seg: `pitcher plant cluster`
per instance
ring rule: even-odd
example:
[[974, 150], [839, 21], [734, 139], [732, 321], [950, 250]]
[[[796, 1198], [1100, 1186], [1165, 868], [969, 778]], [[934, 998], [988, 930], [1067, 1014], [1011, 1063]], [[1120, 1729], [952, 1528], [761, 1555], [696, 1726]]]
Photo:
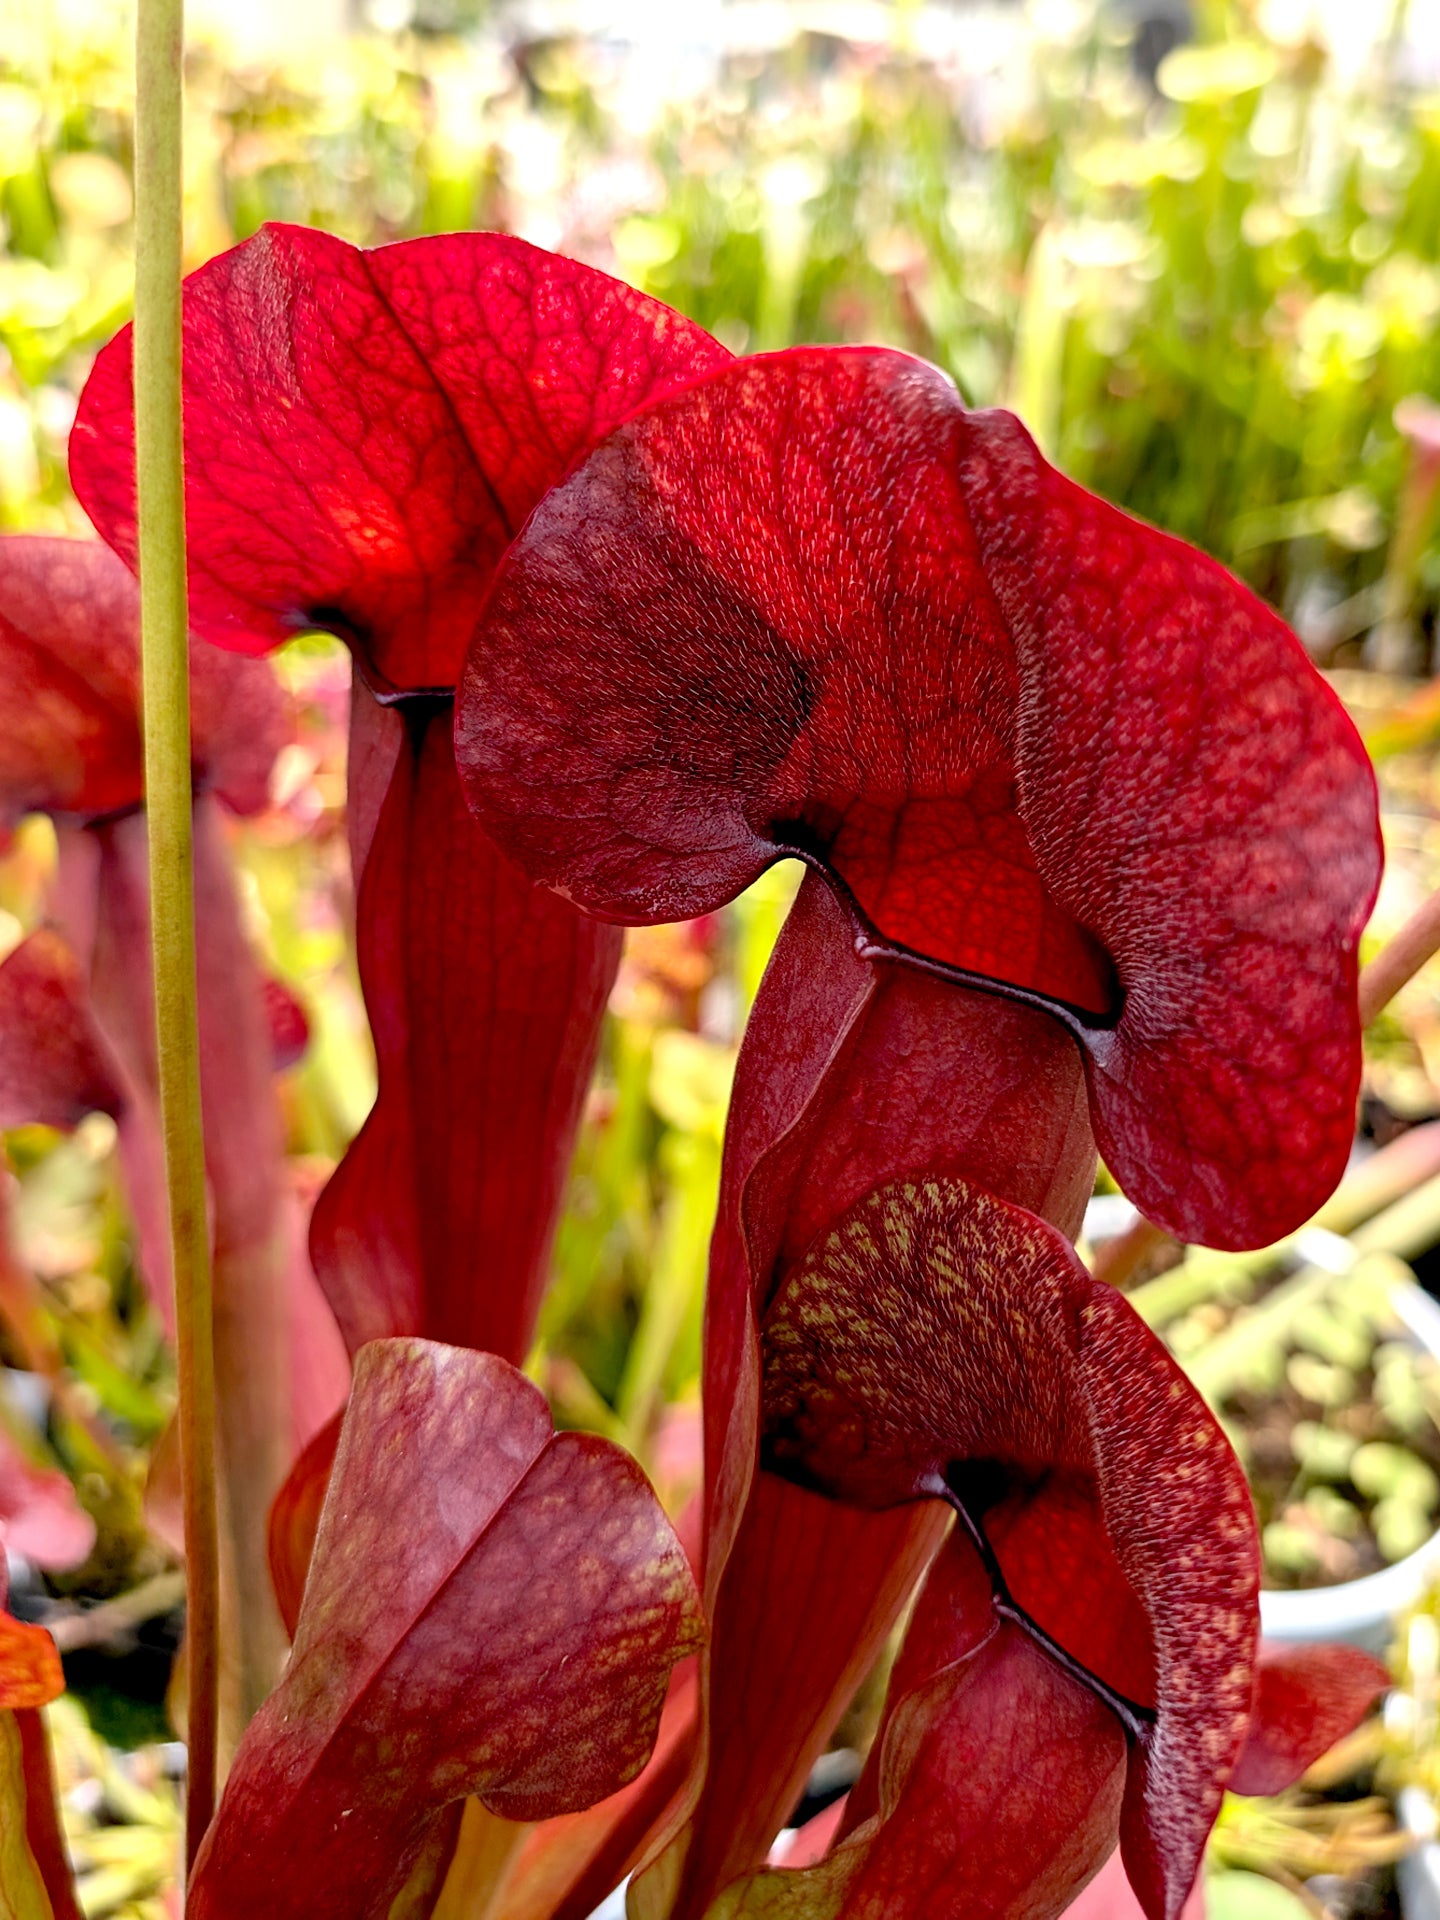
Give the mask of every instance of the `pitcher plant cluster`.
[[[691, 322], [601, 273], [505, 237], [463, 233], [364, 252], [315, 231], [271, 226], [185, 283], [184, 378], [202, 1063], [214, 1251], [222, 1506], [238, 1748], [188, 1895], [196, 1920], [451, 1914], [581, 1920], [627, 1875], [634, 1920], [1037, 1920], [1064, 1912], [1114, 1854], [1147, 1920], [1176, 1920], [1224, 1791], [1275, 1792], [1363, 1713], [1384, 1675], [1347, 1649], [1259, 1654], [1257, 1533], [1243, 1474], [1212, 1413], [1121, 1294], [1087, 1273], [1073, 1249], [1098, 1157], [1148, 1219], [1188, 1240], [1231, 1249], [1269, 1245], [1311, 1217], [1346, 1165], [1361, 1067], [1355, 956], [1381, 868], [1374, 782], [1358, 737], [1291, 632], [1217, 564], [1069, 483], [1007, 412], [970, 412], [933, 367], [886, 348], [798, 348], [738, 360]], [[745, 1031], [730, 1111], [705, 1313], [703, 1493], [673, 1528], [636, 1464], [610, 1440], [557, 1432], [523, 1372], [624, 927], [709, 915], [786, 856], [807, 868]], [[0, 965], [0, 1120], [116, 1115], [148, 1282], [167, 1301], [158, 1183], [136, 692], [134, 434], [129, 331], [99, 355], [71, 437], [73, 486], [106, 544], [13, 537], [0, 545], [1, 806], [53, 815], [62, 847], [50, 924]], [[316, 627], [342, 637], [354, 659], [348, 805], [360, 975], [379, 1062], [376, 1105], [302, 1229], [282, 1179], [271, 1070], [304, 1029], [249, 955], [216, 809], [257, 806], [284, 730], [267, 652]], [[44, 1636], [8, 1621], [0, 1785], [25, 1801], [28, 1869], [57, 1916], [73, 1915], [35, 1708], [57, 1684]], [[877, 1736], [857, 1786], [767, 1866], [815, 1759], [908, 1607]]]

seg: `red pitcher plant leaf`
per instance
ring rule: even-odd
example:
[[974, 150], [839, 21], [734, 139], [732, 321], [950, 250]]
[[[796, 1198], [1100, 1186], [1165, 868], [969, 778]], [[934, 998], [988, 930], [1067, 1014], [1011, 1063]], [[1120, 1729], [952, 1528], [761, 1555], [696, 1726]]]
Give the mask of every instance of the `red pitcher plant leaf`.
[[[692, 1920], [729, 1881], [763, 1861], [840, 1713], [873, 1660], [938, 1539], [944, 1516], [924, 1507], [872, 1514], [839, 1505], [755, 1468], [759, 1403], [758, 1316], [804, 1249], [878, 1183], [940, 1165], [984, 1182], [1075, 1233], [1092, 1185], [1095, 1161], [1079, 1058], [1060, 1026], [1035, 1009], [991, 1000], [901, 965], [868, 962], [845, 939], [845, 908], [814, 873], [807, 875], [760, 989], [741, 1051], [731, 1108], [707, 1307], [705, 1375], [707, 1493], [705, 1583], [713, 1637], [708, 1655], [706, 1741], [693, 1778], [689, 1822], [656, 1880], [656, 1910]], [[668, 1878], [685, 1856], [679, 1892]]]
[[[0, 1710], [0, 1914], [7, 1920], [53, 1920], [53, 1912], [41, 1871], [33, 1851], [28, 1830], [29, 1793], [20, 1734], [20, 1714]], [[32, 1713], [24, 1716], [32, 1721], [39, 1717]]]
[[[12, 534], [0, 541], [0, 646], [12, 708], [0, 749], [0, 818], [11, 823], [27, 812], [44, 811], [60, 819], [97, 820], [138, 807], [142, 798], [137, 591], [129, 571], [99, 542]], [[265, 804], [270, 767], [287, 734], [283, 705], [272, 677], [191, 644], [193, 760], [197, 787], [216, 792], [235, 812], [252, 813]]]
[[541, 504], [505, 560], [467, 664], [458, 720], [462, 772], [476, 813], [526, 870], [605, 918], [639, 923], [713, 910], [786, 851], [819, 867], [845, 902], [856, 947], [1048, 1008], [1083, 1048], [1100, 1153], [1145, 1214], [1181, 1236], [1234, 1248], [1269, 1243], [1307, 1218], [1335, 1185], [1349, 1152], [1359, 1068], [1355, 949], [1379, 879], [1374, 778], [1353, 728], [1287, 628], [1216, 563], [1088, 495], [1048, 466], [1012, 415], [966, 411], [944, 375], [888, 349], [798, 349], [735, 363], [642, 410]]
[[36, 1123], [72, 1129], [89, 1113], [101, 1111], [116, 1117], [123, 1105], [118, 1068], [90, 1013], [86, 984], [78, 960], [66, 941], [52, 929], [42, 928], [18, 944], [0, 964], [0, 1128]]
[[[894, 963], [871, 963], [840, 937], [847, 919], [843, 905], [814, 874], [807, 876], [768, 966], [746, 1033], [731, 1103], [710, 1304], [715, 1358], [728, 1357], [722, 1374], [707, 1383], [706, 1407], [723, 1425], [706, 1437], [711, 1506], [724, 1512], [730, 1503], [714, 1479], [725, 1457], [719, 1442], [733, 1401], [746, 1390], [735, 1358], [745, 1342], [723, 1322], [766, 1307], [782, 1272], [854, 1201], [886, 1178], [936, 1165], [953, 1165], [1074, 1234], [1093, 1185], [1095, 1161], [1078, 1058], [1057, 1024], [1030, 1008], [998, 1002]], [[749, 1284], [731, 1282], [718, 1270], [721, 1257], [744, 1262]]]
[[488, 1913], [496, 1920], [588, 1920], [633, 1866], [651, 1833], [684, 1788], [696, 1738], [697, 1664], [691, 1659], [676, 1667], [650, 1760], [636, 1780], [591, 1808], [542, 1823], [523, 1841]]
[[[1089, 1277], [1062, 1236], [1034, 1216], [949, 1175], [879, 1188], [815, 1244], [783, 1284], [764, 1323], [764, 1425], [769, 1462], [832, 1497], [880, 1509], [927, 1496], [945, 1501], [958, 1523], [931, 1576], [896, 1671], [877, 1749], [879, 1780], [861, 1780], [846, 1814], [853, 1823], [875, 1808], [875, 1831], [854, 1833], [883, 1884], [892, 1847], [903, 1846], [917, 1777], [924, 1797], [962, 1722], [1002, 1751], [1026, 1720], [1038, 1653], [1069, 1690], [1088, 1692], [1128, 1750], [1119, 1827], [1128, 1873], [1151, 1920], [1175, 1920], [1191, 1884], [1250, 1710], [1257, 1619], [1258, 1547], [1244, 1475], [1205, 1404], [1121, 1295]], [[923, 1710], [912, 1705], [935, 1678], [934, 1648], [951, 1648], [941, 1623], [968, 1609], [985, 1656]], [[1075, 1790], [1071, 1824], [1088, 1823], [1098, 1790], [1092, 1737], [1082, 1731], [1053, 1770], [1056, 1797]], [[1008, 1915], [1014, 1840], [997, 1848], [993, 1896], [971, 1866], [959, 1915]], [[885, 1791], [897, 1750], [909, 1750], [936, 1711], [951, 1727], [934, 1760], [918, 1758], [898, 1810]], [[957, 1808], [942, 1844], [988, 1852], [997, 1817], [989, 1807]], [[1059, 1912], [1084, 1879], [1049, 1881], [1049, 1838], [1039, 1835], [1029, 1863], [1047, 1912]], [[1084, 1849], [1093, 1874], [1114, 1843], [1113, 1825]], [[998, 1663], [1012, 1667], [1013, 1685], [990, 1695], [984, 1676]], [[1045, 1675], [1040, 1724], [1054, 1716], [1052, 1676]], [[973, 1686], [982, 1704], [968, 1723], [963, 1699]], [[979, 1582], [955, 1572], [956, 1560], [984, 1575]]]
[[[201, 1070], [214, 1258], [216, 1348], [234, 1574], [243, 1595], [237, 1620], [248, 1701], [257, 1705], [278, 1666], [283, 1641], [263, 1570], [267, 1510], [297, 1445], [333, 1412], [345, 1393], [349, 1366], [308, 1264], [286, 1169], [274, 1083], [274, 1046], [261, 980], [241, 922], [230, 855], [216, 802], [251, 811], [265, 804], [269, 768], [288, 731], [283, 697], [265, 665], [192, 646], [195, 875]], [[61, 852], [51, 911], [79, 957], [87, 1016], [101, 1035], [119, 1087], [120, 1144], [145, 1278], [168, 1321], [171, 1309], [149, 959], [148, 866], [139, 774], [138, 597], [133, 578], [112, 552], [95, 543], [15, 536], [0, 543], [0, 662], [35, 689], [24, 757], [0, 761], [0, 812], [49, 811], [57, 822]], [[77, 1103], [91, 1091], [82, 1075], [70, 1092]]]
[[[55, 1044], [82, 1019], [99, 1028], [110, 1077], [118, 1073], [121, 1087], [96, 1085], [96, 1062], [74, 1058], [75, 1078], [64, 1095], [72, 1106], [103, 1093], [95, 1103], [122, 1116], [147, 1276], [163, 1312], [169, 1312], [164, 1231], [144, 1231], [157, 1206], [158, 1182], [135, 1114], [154, 1103], [153, 1074], [148, 1071], [148, 934], [143, 910], [137, 915], [138, 948], [126, 932], [97, 979], [94, 953], [109, 881], [135, 864], [135, 856], [114, 858], [115, 843], [144, 839], [131, 820], [142, 800], [139, 712], [138, 595], [133, 578], [108, 549], [94, 542], [11, 535], [0, 542], [0, 659], [9, 680], [26, 686], [25, 725], [10, 732], [0, 754], [0, 817], [13, 820], [30, 811], [48, 811], [60, 827], [62, 852], [53, 910], [75, 953], [75, 975], [59, 957], [52, 933], [37, 935], [20, 967], [20, 984], [46, 962], [59, 992], [84, 998], [84, 1008], [54, 1022]], [[253, 812], [265, 803], [269, 768], [286, 735], [280, 690], [265, 669], [192, 645], [193, 755], [197, 790], [216, 793], [234, 811]]]
[[[1255, 1669], [1255, 1684], [1244, 1743], [1227, 1785], [1230, 1792], [1264, 1794], [1282, 1792], [1359, 1723], [1391, 1678], [1383, 1666], [1362, 1650], [1343, 1644], [1284, 1645], [1263, 1641]], [[1145, 1920], [1117, 1853], [1066, 1913], [1066, 1920]], [[1204, 1920], [1203, 1888], [1198, 1880], [1179, 1920]]]
[[5, 1609], [5, 1564], [0, 1554], [0, 1914], [20, 1920], [79, 1920], [60, 1833], [46, 1732], [38, 1710], [65, 1690], [59, 1656], [51, 1636], [43, 1629], [16, 1621]]
[[[629, 1873], [656, 1823], [683, 1787], [696, 1729], [696, 1660], [688, 1656], [673, 1669], [651, 1756], [642, 1771], [624, 1787], [580, 1811], [525, 1825], [498, 1818], [475, 1799], [454, 1806], [435, 1830], [443, 1890], [437, 1905], [424, 1865], [412, 1874], [404, 1893], [417, 1915], [435, 1910], [436, 1920], [454, 1920], [483, 1910], [487, 1920], [588, 1920]], [[391, 1920], [412, 1910], [397, 1903], [391, 1910]]]
[[77, 1567], [87, 1558], [95, 1542], [95, 1523], [79, 1504], [71, 1481], [59, 1470], [35, 1464], [5, 1428], [0, 1425], [0, 1549], [22, 1556], [43, 1569], [60, 1570]]
[[[353, 639], [377, 692], [452, 691], [496, 562], [541, 496], [608, 430], [656, 393], [729, 360], [726, 350], [691, 322], [606, 275], [504, 235], [459, 233], [365, 251], [318, 231], [274, 224], [189, 276], [184, 289], [185, 441], [192, 619], [206, 636], [244, 652], [278, 644], [304, 628], [334, 627]], [[97, 359], [72, 433], [71, 474], [79, 499], [105, 537], [133, 567], [136, 555], [131, 328], [123, 329]]]
[[288, 1636], [293, 1640], [297, 1629], [310, 1560], [339, 1441], [342, 1417], [338, 1412], [308, 1442], [292, 1466], [270, 1512], [267, 1537], [269, 1568], [276, 1599]]
[[586, 921], [556, 895], [522, 880], [469, 818], [459, 787], [446, 726], [427, 724], [405, 732], [362, 874], [357, 920], [360, 966], [379, 1059], [380, 1095], [368, 1122], [318, 1203], [312, 1240], [318, 1269], [352, 1351], [368, 1339], [412, 1332], [521, 1359], [527, 1350], [547, 1269], [551, 1233], [619, 950], [619, 933]]
[[[240, 1602], [236, 1614], [248, 1711], [258, 1704], [278, 1668], [280, 1621], [268, 1583], [266, 1549], [269, 1509], [300, 1446], [339, 1408], [348, 1384], [348, 1365], [334, 1317], [317, 1291], [287, 1174], [274, 1084], [273, 1044], [258, 970], [243, 930], [228, 849], [214, 804], [202, 796], [194, 814], [194, 872], [202, 1108], [210, 1195], [217, 1396], [227, 1483], [227, 1526], [233, 1535]], [[121, 1122], [133, 1192], [163, 1193], [150, 994], [148, 867], [144, 818], [135, 814], [102, 829], [92, 970], [93, 1003], [126, 1066], [133, 1117]]]
[[947, 1575], [943, 1646], [948, 1663], [892, 1712], [886, 1727], [879, 1813], [814, 1867], [765, 1872], [729, 1891], [711, 1910], [714, 1920], [775, 1916], [775, 1920], [896, 1920], [902, 1915], [1049, 1920], [1098, 1868], [1113, 1843], [1126, 1778], [1125, 1736], [1107, 1707], [1068, 1680], [1019, 1628], [988, 1621], [988, 1583], [974, 1563], [958, 1562], [947, 1553], [935, 1571]]
[[[6, 1749], [0, 1767], [5, 1779], [0, 1788], [0, 1893], [9, 1896], [20, 1920], [26, 1920], [27, 1908], [16, 1896], [16, 1885], [24, 1886], [32, 1899], [37, 1886], [43, 1889], [44, 1901], [34, 1908], [34, 1920], [82, 1920], [60, 1817], [47, 1728], [39, 1709], [19, 1709], [12, 1715], [0, 1713], [0, 1740]], [[24, 1822], [8, 1817], [21, 1791], [24, 1797]], [[28, 1860], [21, 1851], [22, 1837]]]
[[[555, 1816], [526, 1829], [498, 1819], [473, 1800], [467, 1804], [436, 1920], [454, 1920], [484, 1902], [487, 1920], [587, 1920], [629, 1873], [645, 1851], [657, 1826], [663, 1822], [685, 1791], [698, 1731], [698, 1660], [692, 1657], [679, 1662], [672, 1671], [652, 1753], [643, 1770], [623, 1788], [577, 1813]], [[692, 1567], [698, 1565], [702, 1523], [700, 1500], [692, 1497], [675, 1519], [676, 1534]], [[693, 1427], [698, 1455], [698, 1419], [682, 1417], [679, 1425]]]
[[[247, 1260], [283, 1271], [296, 1265], [291, 1229], [295, 1202], [285, 1168], [274, 1084], [274, 1047], [263, 982], [244, 933], [223, 821], [208, 798], [196, 801], [194, 820], [196, 914], [202, 1086], [216, 1266], [238, 1274]], [[100, 849], [91, 950], [91, 1005], [125, 1067], [132, 1106], [154, 1109], [156, 1078], [149, 1000], [148, 864], [143, 819], [137, 815], [109, 824], [89, 838]], [[62, 878], [71, 859], [88, 864], [92, 847], [62, 839]], [[313, 1406], [296, 1410], [308, 1433], [318, 1424]], [[337, 1403], [326, 1390], [318, 1420], [327, 1419]], [[286, 1321], [285, 1289], [275, 1294], [277, 1319]]]
[[[520, 1361], [529, 1348], [563, 1184], [619, 952], [619, 934], [585, 919], [548, 890], [525, 882], [470, 820], [459, 791], [447, 727], [383, 708], [357, 683], [352, 733], [383, 744], [351, 764], [350, 795], [361, 816], [350, 828], [360, 886], [357, 920], [359, 963], [380, 1068], [377, 1104], [316, 1205], [310, 1238], [315, 1267], [352, 1352], [367, 1340], [413, 1332]], [[312, 1450], [295, 1467], [270, 1533], [270, 1560], [283, 1610], [297, 1606], [329, 1463]]]
[[[324, 234], [275, 225], [189, 277], [184, 300], [187, 502], [192, 618], [207, 637], [240, 650], [277, 644], [305, 627], [328, 627], [351, 645], [357, 676], [349, 799], [363, 980], [379, 1058], [378, 1104], [316, 1215], [314, 1260], [351, 1343], [408, 1331], [476, 1345], [519, 1361], [529, 1344], [560, 1191], [619, 953], [619, 937], [523, 879], [467, 819], [450, 749], [450, 695], [497, 561], [542, 494], [634, 407], [730, 357], [698, 327], [604, 275], [504, 236], [462, 233], [363, 252]], [[131, 562], [135, 547], [130, 337], [127, 329], [98, 357], [70, 443], [75, 488], [105, 537]]]
[[1310, 1766], [1356, 1726], [1391, 1681], [1387, 1668], [1363, 1650], [1343, 1644], [1286, 1645], [1262, 1642], [1255, 1673], [1254, 1693], [1245, 1741], [1227, 1784], [1231, 1792], [1263, 1796], [1278, 1793], [1298, 1781]]
[[699, 1604], [684, 1553], [635, 1462], [608, 1441], [553, 1430], [542, 1394], [496, 1356], [402, 1338], [362, 1349], [289, 1669], [244, 1739], [191, 1890], [196, 1920], [257, 1913], [351, 1920], [386, 1913], [442, 1810], [470, 1792], [507, 1819], [535, 1820], [580, 1808], [618, 1789], [641, 1770], [653, 1740], [672, 1666], [699, 1643]]

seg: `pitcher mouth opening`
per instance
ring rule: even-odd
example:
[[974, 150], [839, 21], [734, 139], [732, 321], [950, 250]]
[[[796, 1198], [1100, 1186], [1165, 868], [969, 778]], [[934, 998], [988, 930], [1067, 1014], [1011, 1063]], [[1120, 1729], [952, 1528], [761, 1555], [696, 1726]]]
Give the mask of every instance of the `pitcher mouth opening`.
[[1010, 982], [997, 975], [974, 971], [936, 958], [888, 937], [875, 925], [842, 875], [799, 826], [789, 822], [776, 842], [776, 858], [793, 858], [817, 873], [826, 882], [851, 919], [856, 957], [872, 962], [889, 962], [959, 986], [1043, 1011], [1057, 1020], [1080, 1041], [1116, 1031], [1123, 1015], [1127, 996], [1108, 957], [1104, 956], [1112, 984], [1111, 1005], [1103, 1012]]
[[925, 1491], [947, 1503], [979, 1557], [991, 1584], [992, 1608], [996, 1618], [1010, 1622], [1026, 1634], [1058, 1668], [1112, 1711], [1132, 1743], [1144, 1749], [1152, 1738], [1157, 1719], [1156, 1710], [1134, 1701], [1107, 1683], [1062, 1646], [1013, 1596], [998, 1558], [990, 1542], [975, 1498], [958, 1483], [964, 1478], [974, 1483], [974, 1474], [954, 1466], [926, 1486]]

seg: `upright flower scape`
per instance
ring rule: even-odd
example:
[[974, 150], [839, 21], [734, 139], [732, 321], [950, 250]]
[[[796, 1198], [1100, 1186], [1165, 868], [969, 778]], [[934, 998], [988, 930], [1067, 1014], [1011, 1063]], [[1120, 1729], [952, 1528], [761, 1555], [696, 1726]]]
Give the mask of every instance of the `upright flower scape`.
[[[501, 236], [460, 234], [364, 252], [316, 232], [274, 227], [191, 276], [183, 310], [191, 621], [202, 642], [253, 655], [317, 626], [342, 636], [354, 659], [349, 801], [361, 976], [380, 1061], [377, 1105], [314, 1210], [312, 1264], [356, 1366], [348, 1410], [301, 1454], [271, 1518], [275, 1581], [295, 1642], [285, 1678], [248, 1727], [190, 1891], [206, 1919], [479, 1911], [513, 1920], [581, 1920], [627, 1872], [633, 1920], [1044, 1920], [1121, 1872], [1149, 1920], [1181, 1914], [1224, 1789], [1276, 1791], [1364, 1711], [1383, 1676], [1366, 1657], [1336, 1649], [1259, 1661], [1256, 1529], [1241, 1468], [1203, 1402], [1120, 1294], [1088, 1274], [1073, 1249], [1099, 1156], [1146, 1216], [1184, 1238], [1231, 1249], [1267, 1245], [1310, 1218], [1346, 1164], [1360, 1069], [1355, 957], [1381, 863], [1372, 774], [1350, 723], [1285, 626], [1216, 564], [1068, 483], [1009, 414], [969, 412], [936, 369], [882, 348], [804, 348], [737, 361], [693, 324], [601, 274]], [[695, 1571], [636, 1465], [609, 1442], [553, 1433], [542, 1399], [521, 1375], [623, 927], [711, 913], [784, 856], [808, 869], [748, 1022], [731, 1106], [705, 1316], [705, 1482]], [[129, 333], [98, 358], [71, 440], [75, 491], [120, 559], [136, 558]], [[777, 1868], [766, 1860], [837, 1720], [913, 1598], [877, 1739], [849, 1801]], [[23, 795], [104, 835], [139, 796], [95, 701]], [[54, 1038], [81, 1105], [123, 1102], [130, 1082], [56, 980]], [[11, 601], [7, 575], [0, 638], [31, 631]]]

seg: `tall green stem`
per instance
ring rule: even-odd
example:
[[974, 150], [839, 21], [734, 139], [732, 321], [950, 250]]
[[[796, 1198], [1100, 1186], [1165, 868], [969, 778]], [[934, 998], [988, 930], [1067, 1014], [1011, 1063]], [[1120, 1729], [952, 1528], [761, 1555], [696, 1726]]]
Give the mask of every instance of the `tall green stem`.
[[187, 1656], [189, 1747], [186, 1860], [191, 1864], [212, 1814], [215, 1798], [219, 1590], [215, 1474], [215, 1399], [209, 1252], [200, 1092], [193, 900], [188, 635], [181, 416], [182, 110], [183, 0], [139, 0], [137, 29], [135, 390], [144, 735], [156, 1032], [178, 1330], [179, 1421], [187, 1566]]

